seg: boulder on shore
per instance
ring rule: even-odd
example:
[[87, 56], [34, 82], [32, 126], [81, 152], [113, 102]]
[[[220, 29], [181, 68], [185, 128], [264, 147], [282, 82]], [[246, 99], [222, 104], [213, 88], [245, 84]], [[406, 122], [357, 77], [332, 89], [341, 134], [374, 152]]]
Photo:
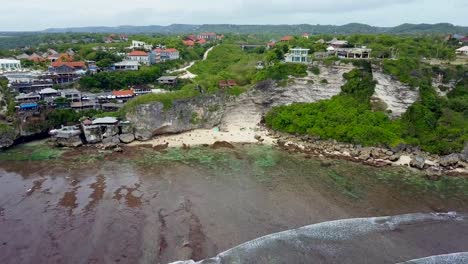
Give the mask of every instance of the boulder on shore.
[[0, 149], [5, 148], [7, 148], [13, 145], [15, 140], [17, 137], [15, 130], [12, 128], [4, 126], [7, 128], [1, 130], [0, 133]]
[[423, 170], [425, 166], [425, 158], [423, 156], [417, 155], [415, 156], [413, 156], [410, 162], [410, 166], [413, 167]]
[[55, 143], [56, 146], [60, 147], [64, 147], [75, 148], [79, 147], [83, 145], [83, 143], [79, 135], [75, 136], [74, 136], [67, 138], [56, 138]]
[[125, 143], [123, 144], [128, 144], [134, 141], [135, 139], [135, 138], [134, 134], [123, 134], [119, 135], [120, 142]]
[[440, 158], [439, 164], [444, 167], [448, 167], [453, 166], [453, 167], [457, 166], [460, 160], [460, 155], [455, 153], [453, 154], [449, 154], [451, 155], [444, 156]]

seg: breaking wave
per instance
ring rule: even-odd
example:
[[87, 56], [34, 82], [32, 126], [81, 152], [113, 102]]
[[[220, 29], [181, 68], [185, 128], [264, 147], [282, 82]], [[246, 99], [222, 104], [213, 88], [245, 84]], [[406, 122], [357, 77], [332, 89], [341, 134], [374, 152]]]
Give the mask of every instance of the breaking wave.
[[[172, 264], [188, 264], [263, 263], [400, 263], [468, 263], [459, 261], [467, 259], [467, 253], [461, 253], [449, 255], [441, 255], [448, 253], [468, 251], [468, 215], [453, 213], [446, 213], [410, 214], [395, 216], [351, 219], [326, 222], [264, 236], [245, 243], [221, 253], [215, 257], [196, 262], [192, 260], [175, 262]], [[433, 255], [440, 255], [423, 259], [407, 261]], [[448, 262], [443, 262], [445, 258]]]

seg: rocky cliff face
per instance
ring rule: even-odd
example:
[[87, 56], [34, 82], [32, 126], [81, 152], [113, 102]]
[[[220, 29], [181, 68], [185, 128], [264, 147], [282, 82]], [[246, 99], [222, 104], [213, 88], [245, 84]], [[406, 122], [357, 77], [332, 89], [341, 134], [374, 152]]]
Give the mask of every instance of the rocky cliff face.
[[132, 123], [135, 129], [135, 136], [137, 140], [148, 140], [156, 135], [178, 133], [201, 128], [211, 128], [219, 124], [221, 121], [225, 105], [225, 96], [202, 96], [196, 98], [174, 101], [171, 109], [164, 109], [163, 103], [157, 102], [138, 106], [133, 112], [127, 114], [126, 119]]
[[17, 137], [17, 134], [14, 129], [9, 127], [5, 125], [1, 125], [0, 123], [0, 149], [7, 148], [13, 145]]
[[373, 74], [374, 78], [377, 82], [373, 99], [378, 99], [385, 103], [387, 109], [385, 110], [390, 110], [390, 117], [395, 118], [400, 117], [419, 97], [419, 92], [417, 88], [411, 88], [410, 86], [406, 85], [379, 71], [374, 71]]

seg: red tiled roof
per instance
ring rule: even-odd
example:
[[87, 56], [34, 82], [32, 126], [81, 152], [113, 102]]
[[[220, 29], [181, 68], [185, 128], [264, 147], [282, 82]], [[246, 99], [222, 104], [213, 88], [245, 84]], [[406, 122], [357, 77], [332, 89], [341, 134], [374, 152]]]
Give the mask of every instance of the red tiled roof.
[[228, 85], [226, 81], [224, 80], [220, 80], [219, 82], [219, 86], [222, 87], [227, 87]]
[[227, 83], [229, 86], [237, 86], [237, 84], [235, 80], [228, 80]]
[[65, 65], [72, 68], [83, 68], [87, 65], [84, 64], [86, 63], [82, 61], [66, 62], [60, 61], [56, 61], [51, 63], [51, 66], [55, 68], [60, 67], [64, 65]]
[[283, 36], [285, 37], [281, 38], [281, 41], [289, 41], [293, 39], [293, 36]]
[[204, 39], [199, 39], [196, 41], [200, 44], [205, 44], [207, 41]]
[[119, 90], [117, 91], [112, 91], [112, 95], [113, 95], [117, 97], [130, 97], [134, 96], [134, 91], [132, 90]]
[[194, 46], [195, 45], [194, 41], [190, 40], [186, 40], [182, 42], [184, 43], [183, 44], [186, 46]]
[[174, 48], [170, 48], [165, 50], [167, 52], [173, 53], [178, 52], [178, 50]]
[[143, 51], [138, 51], [136, 50], [131, 52], [127, 55], [130, 56], [148, 56], [148, 54], [147, 53]]
[[268, 45], [266, 46], [273, 47], [277, 44], [274, 42], [270, 42], [266, 44]]
[[186, 40], [190, 40], [195, 41], [196, 40], [196, 36], [192, 34], [188, 36], [187, 35]]

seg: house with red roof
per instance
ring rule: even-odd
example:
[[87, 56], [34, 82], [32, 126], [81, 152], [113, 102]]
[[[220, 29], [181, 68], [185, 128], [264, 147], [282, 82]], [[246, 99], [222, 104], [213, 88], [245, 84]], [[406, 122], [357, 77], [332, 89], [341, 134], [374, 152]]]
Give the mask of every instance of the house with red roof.
[[281, 38], [280, 41], [281, 42], [288, 42], [294, 39], [294, 37], [292, 36], [285, 36]]
[[184, 39], [183, 44], [188, 47], [192, 47], [195, 46], [195, 42], [192, 40], [185, 40]]
[[174, 48], [157, 48], [153, 50], [153, 54], [154, 53], [156, 57], [160, 57], [160, 60], [163, 61], [172, 60], [176, 60], [180, 58], [180, 54], [178, 50]]
[[203, 39], [198, 39], [197, 42], [198, 44], [203, 45], [207, 43], [207, 40], [202, 38]]
[[130, 89], [131, 90], [116, 90], [112, 91], [112, 96], [116, 98], [118, 101], [125, 102], [131, 99], [135, 96], [135, 94], [134, 90]]
[[142, 65], [149, 65], [153, 63], [154, 63], [154, 58], [152, 54], [153, 53], [148, 53], [144, 51], [135, 50], [127, 54], [127, 59], [131, 61], [136, 61], [140, 63]]

